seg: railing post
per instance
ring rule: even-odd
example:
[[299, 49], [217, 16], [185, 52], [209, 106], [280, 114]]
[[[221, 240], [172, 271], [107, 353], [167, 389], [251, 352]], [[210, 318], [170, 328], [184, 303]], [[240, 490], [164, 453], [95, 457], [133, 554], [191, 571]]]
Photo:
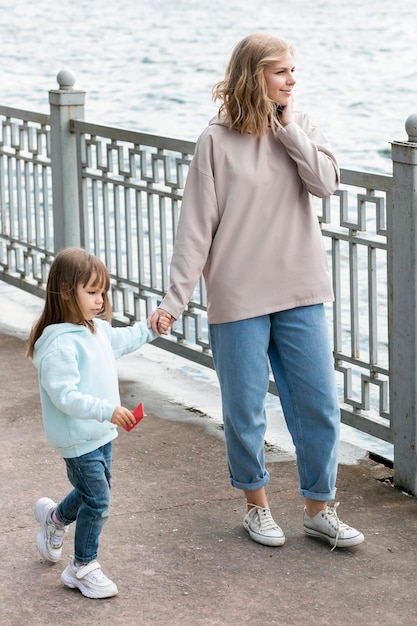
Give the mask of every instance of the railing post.
[[393, 180], [393, 206], [388, 215], [388, 282], [390, 378], [390, 411], [392, 418], [394, 437], [394, 485], [417, 496], [417, 114], [410, 116], [406, 121], [405, 127], [408, 135], [408, 142], [392, 142]]
[[54, 230], [54, 253], [65, 247], [80, 246], [80, 218], [76, 150], [76, 137], [70, 132], [69, 121], [75, 118], [84, 119], [85, 92], [72, 89], [76, 79], [69, 70], [63, 70], [58, 73], [57, 78], [59, 89], [49, 91], [51, 130], [51, 154]]

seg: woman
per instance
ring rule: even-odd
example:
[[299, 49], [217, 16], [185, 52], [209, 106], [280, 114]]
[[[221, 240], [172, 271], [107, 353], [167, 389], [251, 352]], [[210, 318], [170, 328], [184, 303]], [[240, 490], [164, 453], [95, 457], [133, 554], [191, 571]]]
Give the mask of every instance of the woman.
[[199, 138], [186, 182], [170, 272], [170, 287], [159, 308], [150, 315], [149, 321], [154, 331], [161, 330], [159, 323], [177, 319], [184, 310], [202, 271], [206, 282], [210, 339], [215, 367], [221, 387], [227, 456], [231, 485], [245, 492], [247, 504], [244, 526], [253, 540], [268, 546], [279, 546], [285, 542], [284, 534], [271, 515], [265, 491], [269, 476], [264, 464], [265, 404], [270, 366], [278, 389], [285, 418], [295, 446], [301, 493], [305, 499], [304, 530], [308, 535], [326, 540], [334, 547], [346, 547], [360, 544], [364, 539], [363, 534], [339, 520], [335, 508], [327, 505], [335, 497], [340, 416], [330, 344], [323, 303], [334, 299], [320, 228], [309, 196], [327, 197], [337, 189], [339, 178], [337, 163], [322, 132], [312, 124], [306, 114], [294, 111], [292, 90], [295, 84], [292, 47], [283, 41], [265, 34], [251, 34], [238, 43], [234, 50], [224, 79], [213, 88], [213, 99], [222, 101], [219, 112]]

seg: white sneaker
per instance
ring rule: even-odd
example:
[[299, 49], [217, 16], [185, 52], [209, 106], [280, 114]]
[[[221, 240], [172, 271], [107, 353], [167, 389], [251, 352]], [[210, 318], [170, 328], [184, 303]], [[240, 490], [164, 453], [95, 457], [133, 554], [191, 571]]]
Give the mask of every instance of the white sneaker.
[[68, 526], [57, 526], [52, 520], [51, 516], [57, 505], [52, 499], [45, 497], [40, 499], [36, 502], [35, 509], [36, 517], [40, 524], [40, 528], [37, 537], [37, 546], [42, 557], [51, 562], [57, 562], [61, 558], [63, 542], [65, 535], [68, 530]]
[[264, 508], [254, 505], [250, 505], [253, 507], [246, 514], [244, 518], [243, 525], [248, 532], [252, 540], [261, 544], [268, 546], [282, 546], [285, 542], [285, 536], [281, 528], [277, 525], [272, 516], [269, 508]]
[[116, 584], [106, 577], [102, 571], [99, 563], [95, 560], [79, 567], [74, 567], [74, 559], [72, 558], [69, 564], [63, 572], [61, 576], [61, 581], [67, 586], [71, 588], [78, 588], [85, 597], [92, 598], [107, 598], [117, 595], [118, 591]]
[[337, 502], [333, 508], [328, 506], [314, 517], [310, 517], [304, 509], [304, 531], [310, 536], [327, 540], [333, 546], [332, 550], [338, 547], [351, 547], [361, 544], [364, 540], [363, 534], [354, 528], [341, 521], [338, 517], [336, 510], [339, 505]]

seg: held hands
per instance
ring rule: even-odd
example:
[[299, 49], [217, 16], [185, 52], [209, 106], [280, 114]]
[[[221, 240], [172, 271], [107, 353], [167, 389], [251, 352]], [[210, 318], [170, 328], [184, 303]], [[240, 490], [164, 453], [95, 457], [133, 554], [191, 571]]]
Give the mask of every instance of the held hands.
[[168, 329], [171, 327], [175, 320], [175, 318], [168, 313], [162, 309], [158, 308], [149, 315], [148, 320], [148, 327], [150, 327], [156, 335], [162, 334], [165, 335], [168, 333]]

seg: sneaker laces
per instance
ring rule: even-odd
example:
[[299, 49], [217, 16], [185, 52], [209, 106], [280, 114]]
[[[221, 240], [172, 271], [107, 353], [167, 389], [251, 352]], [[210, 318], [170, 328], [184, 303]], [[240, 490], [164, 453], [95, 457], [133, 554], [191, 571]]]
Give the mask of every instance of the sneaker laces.
[[333, 525], [336, 529], [336, 534], [335, 541], [334, 545], [331, 550], [332, 552], [337, 546], [339, 537], [342, 531], [350, 529], [349, 525], [340, 520], [337, 514], [337, 509], [340, 503], [336, 502], [332, 508], [328, 506], [326, 512], [325, 516]]
[[65, 527], [59, 528], [59, 527], [55, 525], [55, 529], [53, 531], [50, 536], [50, 543], [52, 547], [52, 548], [56, 549], [60, 548], [63, 544], [64, 536], [67, 531], [67, 527]]
[[272, 516], [271, 512], [269, 508], [265, 508], [260, 506], [248, 503], [248, 506], [251, 507], [248, 512], [249, 512], [255, 509], [258, 515], [261, 529], [262, 532], [270, 530], [277, 529], [278, 527], [275, 521]]

